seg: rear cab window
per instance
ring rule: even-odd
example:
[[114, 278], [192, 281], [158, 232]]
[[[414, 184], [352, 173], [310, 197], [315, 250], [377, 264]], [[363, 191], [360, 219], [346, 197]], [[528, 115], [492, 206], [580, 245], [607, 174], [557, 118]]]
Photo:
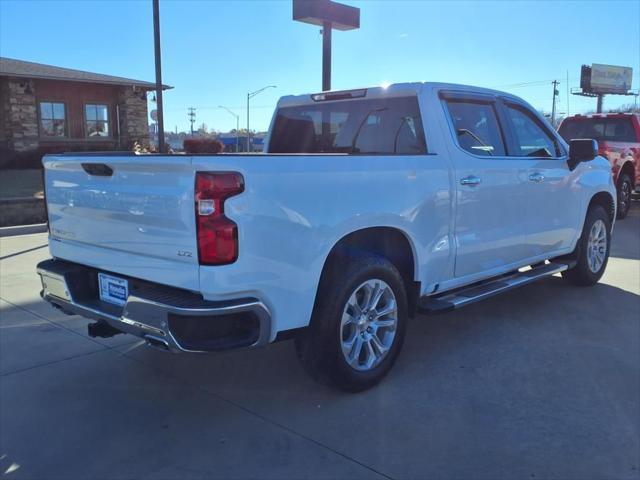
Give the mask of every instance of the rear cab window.
[[559, 134], [568, 142], [573, 139], [594, 139], [598, 141], [621, 142], [626, 142], [631, 143], [640, 141], [637, 137], [632, 121], [632, 117], [627, 117], [576, 117], [565, 119], [562, 123], [559, 129]]
[[305, 105], [279, 108], [276, 115], [269, 145], [269, 153], [332, 153], [404, 155], [427, 154], [427, 149], [417, 96], [368, 99], [353, 99], [337, 101], [326, 101]]

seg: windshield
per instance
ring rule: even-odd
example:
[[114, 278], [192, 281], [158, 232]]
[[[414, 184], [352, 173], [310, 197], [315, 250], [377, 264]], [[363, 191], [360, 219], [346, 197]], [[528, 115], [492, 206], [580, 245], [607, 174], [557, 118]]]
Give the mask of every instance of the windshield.
[[426, 145], [416, 96], [392, 98], [337, 101], [282, 108], [278, 110], [273, 129], [269, 147], [269, 153], [348, 153], [371, 154], [426, 154]]
[[600, 141], [623, 142], [635, 142], [637, 141], [631, 118], [585, 118], [581, 119], [569, 119], [564, 121], [559, 128], [559, 134], [568, 142], [573, 139], [586, 138], [594, 139]]

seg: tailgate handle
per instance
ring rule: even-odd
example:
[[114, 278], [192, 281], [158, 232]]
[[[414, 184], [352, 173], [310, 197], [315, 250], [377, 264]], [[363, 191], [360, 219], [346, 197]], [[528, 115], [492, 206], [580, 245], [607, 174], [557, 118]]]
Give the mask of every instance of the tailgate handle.
[[113, 176], [113, 169], [107, 165], [102, 163], [82, 163], [81, 166], [88, 174], [96, 176]]

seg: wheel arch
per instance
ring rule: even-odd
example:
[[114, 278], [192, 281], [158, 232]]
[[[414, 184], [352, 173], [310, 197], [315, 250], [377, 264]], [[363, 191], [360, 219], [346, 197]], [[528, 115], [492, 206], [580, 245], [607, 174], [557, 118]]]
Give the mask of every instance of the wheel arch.
[[420, 291], [420, 283], [416, 280], [418, 268], [416, 253], [413, 244], [407, 234], [397, 227], [377, 226], [358, 229], [345, 235], [334, 244], [325, 259], [321, 272], [319, 286], [328, 274], [339, 265], [340, 259], [351, 256], [356, 256], [362, 252], [379, 255], [390, 261], [399, 271], [404, 281], [408, 297], [409, 311], [413, 313]]
[[600, 205], [604, 208], [608, 215], [612, 225], [615, 221], [616, 209], [616, 204], [614, 199], [612, 195], [608, 192], [604, 191], [600, 191], [592, 196], [588, 205], [587, 212], [596, 205]]
[[635, 188], [636, 185], [635, 166], [632, 161], [628, 160], [622, 165], [622, 166], [618, 175], [619, 179], [622, 174], [626, 174], [629, 175], [632, 184], [632, 188]]

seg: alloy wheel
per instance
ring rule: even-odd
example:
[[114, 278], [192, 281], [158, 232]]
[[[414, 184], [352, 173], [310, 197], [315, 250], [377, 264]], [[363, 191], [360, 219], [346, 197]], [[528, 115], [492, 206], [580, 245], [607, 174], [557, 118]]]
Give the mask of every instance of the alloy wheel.
[[631, 187], [630, 183], [625, 180], [620, 186], [619, 195], [618, 207], [621, 212], [626, 212], [628, 206], [631, 199]]
[[359, 371], [368, 371], [379, 365], [389, 352], [393, 344], [398, 323], [398, 310], [396, 297], [390, 286], [381, 279], [370, 279], [358, 286], [349, 297], [343, 310], [340, 327], [340, 334], [341, 348], [344, 358], [351, 367]]
[[607, 249], [607, 235], [605, 223], [599, 219], [594, 222], [590, 230], [587, 247], [587, 260], [589, 269], [594, 273], [598, 273], [602, 267], [605, 261]]

